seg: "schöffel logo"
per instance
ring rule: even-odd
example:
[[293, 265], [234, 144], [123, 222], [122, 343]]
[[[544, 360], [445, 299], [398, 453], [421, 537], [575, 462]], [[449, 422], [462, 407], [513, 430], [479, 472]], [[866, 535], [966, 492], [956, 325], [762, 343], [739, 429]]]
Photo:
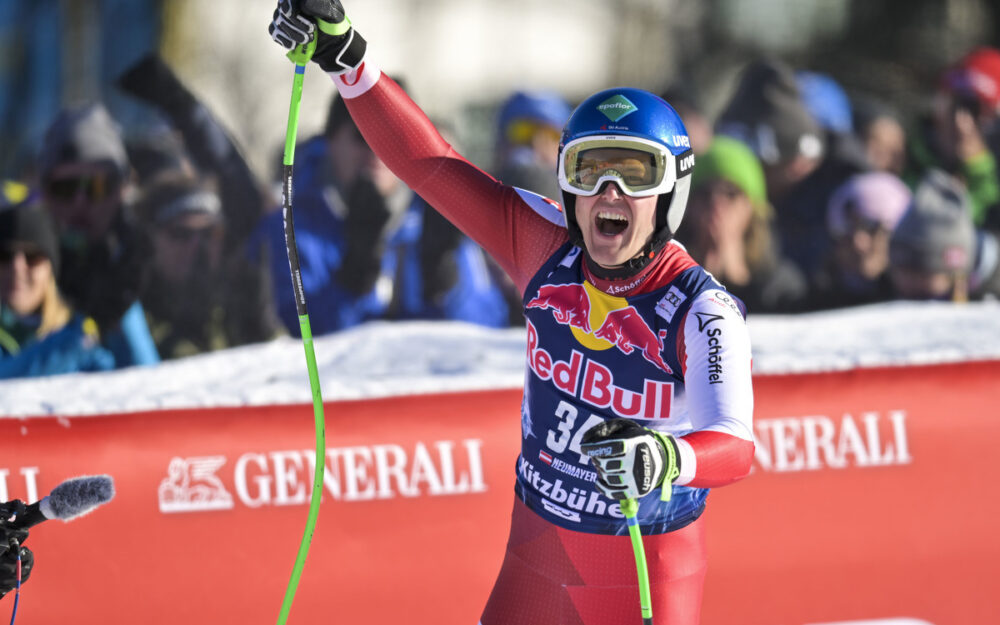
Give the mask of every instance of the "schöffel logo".
[[607, 116], [611, 121], [616, 122], [631, 113], [639, 109], [623, 95], [616, 95], [597, 105], [597, 110]]
[[705, 312], [696, 312], [695, 315], [697, 319], [700, 332], [704, 333], [706, 328], [715, 321], [723, 320], [723, 316]]

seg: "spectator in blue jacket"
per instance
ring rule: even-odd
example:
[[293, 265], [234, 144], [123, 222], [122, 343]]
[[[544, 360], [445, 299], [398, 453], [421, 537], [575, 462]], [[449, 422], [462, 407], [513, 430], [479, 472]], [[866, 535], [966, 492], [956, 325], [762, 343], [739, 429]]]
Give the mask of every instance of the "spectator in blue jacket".
[[73, 310], [60, 293], [56, 280], [60, 259], [57, 237], [50, 217], [34, 196], [30, 196], [24, 202], [0, 211], [0, 378], [48, 375], [82, 371], [97, 371], [108, 370], [131, 364], [120, 349], [125, 340], [118, 330], [102, 334], [93, 320]]
[[[495, 277], [478, 247], [447, 222], [438, 223], [435, 212], [396, 178], [368, 147], [339, 96], [334, 97], [324, 132], [297, 146], [293, 194], [295, 232], [302, 278], [313, 334], [320, 335], [348, 328], [372, 319], [442, 319], [463, 320], [493, 326], [505, 326], [508, 322], [507, 306]], [[301, 335], [289, 272], [281, 211], [264, 216], [250, 239], [248, 250], [250, 261], [267, 258], [278, 315], [291, 336]]]

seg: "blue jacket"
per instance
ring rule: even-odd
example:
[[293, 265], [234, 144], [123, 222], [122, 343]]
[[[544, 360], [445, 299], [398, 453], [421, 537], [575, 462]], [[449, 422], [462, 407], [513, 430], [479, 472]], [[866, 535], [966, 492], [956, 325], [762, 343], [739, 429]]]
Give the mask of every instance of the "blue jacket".
[[[336, 275], [343, 262], [343, 252], [346, 245], [343, 233], [343, 219], [335, 214], [330, 201], [325, 197], [326, 177], [323, 170], [327, 167], [325, 141], [319, 136], [298, 147], [293, 186], [293, 210], [294, 228], [302, 281], [309, 313], [311, 331], [315, 335], [322, 335], [350, 327], [382, 315], [388, 303], [388, 297], [372, 291], [359, 297], [340, 286], [336, 280]], [[271, 212], [263, 217], [249, 239], [247, 253], [251, 261], [257, 262], [263, 254], [270, 268], [272, 290], [279, 318], [291, 335], [301, 336], [284, 235], [283, 217], [281, 210]]]
[[395, 319], [429, 319], [465, 321], [491, 327], [504, 327], [508, 325], [508, 304], [482, 249], [468, 237], [462, 236], [458, 245], [451, 253], [457, 273], [455, 282], [437, 302], [426, 297], [424, 273], [420, 263], [420, 247], [424, 214], [433, 209], [415, 195], [399, 226], [389, 239], [386, 258], [383, 263], [383, 272], [394, 276]]
[[4, 349], [0, 350], [0, 379], [52, 375], [77, 372], [105, 371], [135, 365], [156, 364], [159, 359], [140, 304], [136, 301], [125, 313], [119, 327], [101, 335], [93, 322], [81, 314], [75, 314], [65, 326], [39, 340], [33, 340], [24, 344], [15, 355]]
[[[302, 281], [313, 335], [322, 335], [351, 327], [369, 320], [390, 318], [463, 320], [498, 327], [507, 325], [507, 306], [497, 282], [488, 270], [483, 254], [476, 244], [465, 237], [453, 253], [458, 279], [439, 303], [425, 300], [419, 253], [425, 202], [416, 195], [397, 226], [389, 233], [386, 248], [381, 260], [380, 278], [369, 292], [360, 295], [350, 292], [338, 283], [337, 273], [343, 264], [347, 246], [343, 216], [336, 213], [330, 197], [332, 189], [329, 181], [326, 140], [322, 137], [314, 137], [298, 147], [293, 184], [293, 219]], [[301, 336], [285, 243], [282, 211], [274, 211], [263, 218], [250, 238], [247, 253], [250, 260], [257, 261], [261, 254], [267, 255], [278, 316], [291, 335]]]

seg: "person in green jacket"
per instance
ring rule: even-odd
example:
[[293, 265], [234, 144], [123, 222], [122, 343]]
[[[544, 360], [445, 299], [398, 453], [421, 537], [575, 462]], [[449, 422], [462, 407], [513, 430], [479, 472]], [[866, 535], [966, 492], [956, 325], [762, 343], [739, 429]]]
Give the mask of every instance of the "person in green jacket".
[[973, 222], [978, 227], [1000, 224], [1000, 173], [997, 166], [997, 154], [1000, 150], [1000, 50], [979, 46], [943, 73], [930, 115], [919, 121], [918, 131], [912, 134], [910, 148], [913, 167], [907, 178], [914, 185], [928, 169], [941, 168], [963, 183], [971, 200]]

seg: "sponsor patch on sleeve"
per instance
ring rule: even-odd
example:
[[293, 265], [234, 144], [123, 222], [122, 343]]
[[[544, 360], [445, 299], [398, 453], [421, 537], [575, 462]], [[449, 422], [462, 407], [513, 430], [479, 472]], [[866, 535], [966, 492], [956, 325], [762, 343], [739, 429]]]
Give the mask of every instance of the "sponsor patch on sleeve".
[[656, 303], [655, 310], [657, 314], [669, 323], [672, 319], [678, 308], [688, 297], [675, 286], [671, 286], [667, 293]]
[[718, 306], [723, 308], [727, 308], [731, 310], [741, 317], [743, 317], [743, 313], [739, 306], [730, 294], [721, 290], [713, 290], [708, 292], [708, 301], [712, 302]]

